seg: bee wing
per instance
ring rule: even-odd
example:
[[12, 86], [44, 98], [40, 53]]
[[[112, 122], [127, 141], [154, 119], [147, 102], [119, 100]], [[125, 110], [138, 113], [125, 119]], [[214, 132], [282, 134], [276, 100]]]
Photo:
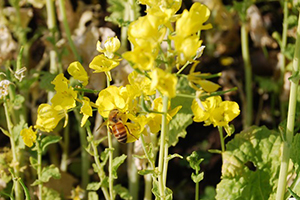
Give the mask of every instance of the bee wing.
[[107, 120], [101, 124], [96, 130], [97, 131], [103, 127], [103, 126], [108, 124], [108, 120]]

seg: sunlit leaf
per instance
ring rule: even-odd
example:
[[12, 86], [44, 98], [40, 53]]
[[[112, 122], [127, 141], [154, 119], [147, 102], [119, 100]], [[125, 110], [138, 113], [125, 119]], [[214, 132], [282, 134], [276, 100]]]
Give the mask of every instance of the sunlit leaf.
[[99, 200], [98, 194], [95, 192], [89, 192], [88, 195], [88, 200]]
[[119, 184], [117, 185], [116, 186], [115, 184], [114, 189], [116, 192], [122, 199], [127, 200], [132, 200], [132, 197], [127, 189], [128, 188], [123, 187]]
[[114, 180], [115, 179], [117, 179], [117, 170], [120, 165], [124, 162], [127, 157], [125, 154], [122, 155], [113, 159], [112, 168], [112, 172]]
[[196, 174], [192, 173], [191, 177], [194, 182], [197, 183], [198, 183], [203, 180], [204, 176], [204, 173], [202, 172], [198, 174]]
[[91, 190], [96, 191], [100, 188], [101, 184], [100, 182], [93, 182], [91, 183], [90, 183], [87, 185], [86, 190]]
[[50, 188], [48, 188], [44, 186], [43, 188], [43, 192], [42, 193], [43, 199], [48, 200], [61, 200], [60, 194], [56, 191]]
[[53, 144], [59, 142], [62, 138], [62, 137], [54, 135], [49, 135], [45, 137], [44, 137], [41, 142], [41, 147], [43, 152], [45, 151], [46, 147], [50, 145], [51, 144]]
[[200, 157], [200, 155], [195, 151], [193, 151], [191, 155], [187, 157], [187, 161], [189, 162], [190, 167], [198, 172], [200, 171], [200, 165], [201, 163], [204, 159]]
[[44, 183], [49, 181], [51, 177], [52, 178], [59, 179], [61, 176], [58, 168], [53, 165], [49, 165], [51, 166], [44, 167], [41, 174], [40, 180], [36, 180], [32, 185], [33, 186], [37, 185], [42, 182], [44, 182]]
[[243, 199], [247, 196], [247, 199], [267, 199], [271, 200], [276, 198], [275, 197], [280, 166], [281, 144], [282, 140], [278, 132], [269, 130], [265, 127], [256, 127], [254, 126], [236, 135], [234, 139], [229, 142], [226, 146], [226, 150], [222, 155], [223, 159], [222, 174], [222, 180], [217, 186], [217, 193], [216, 198], [217, 200], [232, 199]]

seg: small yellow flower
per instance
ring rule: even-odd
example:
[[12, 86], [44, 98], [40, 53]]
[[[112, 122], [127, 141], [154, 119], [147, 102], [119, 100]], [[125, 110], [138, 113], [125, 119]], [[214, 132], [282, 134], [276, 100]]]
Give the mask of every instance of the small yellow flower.
[[220, 103], [218, 107], [213, 110], [211, 114], [212, 122], [214, 125], [215, 126], [226, 126], [226, 125], [240, 114], [239, 106], [236, 102], [230, 101], [224, 101]]
[[152, 80], [151, 85], [151, 89], [155, 89], [159, 90], [162, 94], [167, 96], [170, 98], [172, 98], [176, 96], [176, 91], [177, 77], [173, 74], [166, 72], [163, 70], [159, 68], [155, 68], [152, 72], [151, 76]]
[[32, 144], [36, 141], [37, 135], [36, 137], [37, 132], [35, 130], [34, 132], [31, 125], [29, 128], [22, 129], [20, 133], [20, 135], [21, 135], [24, 142], [26, 146], [31, 147], [34, 145]]
[[114, 58], [114, 54], [120, 47], [120, 42], [116, 35], [115, 37], [109, 37], [104, 43], [104, 48], [101, 47], [101, 43], [99, 40], [97, 43], [97, 51], [101, 52], [99, 53], [104, 53], [104, 54], [107, 58], [112, 59]]
[[123, 87], [109, 86], [109, 87], [105, 89], [100, 92], [97, 99], [95, 103], [98, 107], [98, 110], [99, 114], [105, 118], [109, 117], [108, 116], [110, 111], [114, 109], [118, 109], [121, 112], [126, 112], [128, 109], [130, 99], [129, 98], [128, 93], [125, 87]]
[[77, 92], [73, 90], [73, 88], [68, 86], [68, 81], [64, 76], [62, 73], [56, 76], [56, 77], [51, 83], [55, 85], [55, 89], [57, 93], [55, 94], [51, 100], [52, 105], [55, 107], [57, 106], [61, 106], [63, 110], [64, 109], [67, 110], [75, 107], [76, 105]]
[[92, 73], [96, 73], [105, 72], [108, 77], [111, 82], [111, 77], [110, 70], [111, 70], [119, 65], [119, 61], [121, 60], [111, 59], [107, 58], [104, 54], [100, 54], [100, 55], [95, 56], [91, 63], [89, 65], [90, 68], [96, 70]]
[[91, 107], [89, 98], [85, 97], [83, 97], [81, 111], [80, 109], [80, 113], [83, 113], [83, 117], [81, 121], [81, 127], [83, 127], [89, 117], [92, 116], [92, 107]]
[[61, 119], [66, 118], [65, 120], [64, 127], [67, 125], [68, 120], [68, 116], [66, 110], [65, 110], [60, 106], [54, 106], [47, 104], [41, 104], [38, 109], [38, 112], [37, 119], [35, 127], [36, 129], [40, 129], [41, 131], [50, 132], [55, 128]]
[[136, 87], [139, 92], [144, 94], [147, 95], [154, 95], [156, 93], [155, 89], [152, 89], [150, 88], [151, 84], [151, 80], [143, 75], [138, 73], [139, 72], [134, 71], [128, 75], [128, 80], [131, 85]]
[[74, 62], [72, 62], [69, 66], [67, 70], [70, 75], [72, 76], [77, 80], [81, 82], [83, 86], [86, 86], [88, 84], [88, 80], [89, 78], [87, 73], [83, 67], [80, 62], [76, 61]]
[[208, 19], [210, 15], [210, 10], [204, 5], [198, 2], [195, 2], [190, 9], [190, 11], [184, 10], [180, 18], [177, 20], [176, 25], [176, 35], [183, 36], [181, 37], [186, 37], [191, 35], [194, 34], [200, 30], [204, 30], [209, 29], [213, 26], [210, 24], [203, 25]]

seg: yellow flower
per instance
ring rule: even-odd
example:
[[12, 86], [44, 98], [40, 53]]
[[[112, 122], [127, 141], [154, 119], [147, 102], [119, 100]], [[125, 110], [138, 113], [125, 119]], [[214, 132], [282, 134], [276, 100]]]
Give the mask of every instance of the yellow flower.
[[97, 43], [97, 51], [104, 53], [104, 54], [107, 58], [112, 59], [114, 58], [114, 54], [120, 47], [120, 42], [116, 35], [115, 37], [108, 37], [108, 38], [104, 43], [104, 48], [101, 47], [101, 43], [99, 40]]
[[127, 114], [128, 119], [130, 119], [130, 122], [126, 122], [124, 123], [127, 127], [129, 131], [129, 132], [127, 135], [127, 139], [126, 143], [130, 143], [136, 141], [140, 136], [144, 130], [146, 123], [147, 125], [148, 119], [145, 115], [141, 115], [135, 116], [131, 114]]
[[188, 61], [193, 61], [194, 58], [197, 54], [198, 49], [201, 47], [202, 42], [197, 35], [192, 35], [187, 37], [183, 37], [179, 35], [177, 35], [169, 38], [174, 41], [174, 46], [176, 51], [178, 55], [178, 58], [179, 64], [183, 65]]
[[133, 72], [129, 74], [128, 78], [129, 82], [131, 85], [136, 87], [136, 91], [137, 89], [142, 95], [142, 93], [146, 95], [154, 95], [156, 93], [155, 89], [152, 89], [150, 88], [151, 84], [151, 80], [143, 75], [138, 73], [139, 72], [134, 71]]
[[214, 125], [215, 126], [226, 126], [226, 125], [240, 114], [239, 106], [236, 102], [230, 101], [224, 101], [220, 103], [218, 107], [213, 110], [211, 114], [212, 122]]
[[129, 98], [128, 93], [125, 87], [123, 87], [109, 86], [109, 87], [105, 89], [100, 92], [97, 99], [95, 103], [98, 107], [98, 110], [99, 114], [105, 118], [109, 117], [108, 116], [110, 111], [114, 109], [118, 109], [121, 112], [127, 112], [130, 101], [129, 103]]
[[200, 3], [196, 2], [197, 3], [194, 3], [190, 9], [190, 11], [184, 10], [180, 18], [177, 20], [176, 25], [176, 35], [184, 37], [190, 36], [190, 35], [194, 34], [200, 30], [204, 30], [209, 29], [213, 26], [210, 24], [203, 25], [208, 19], [210, 15], [210, 10], [204, 5]]
[[[156, 133], [161, 129], [162, 115], [162, 114], [153, 113], [149, 113], [147, 116], [148, 119], [147, 124], [149, 126], [151, 134], [152, 133]], [[152, 104], [152, 107], [154, 111], [162, 112], [163, 105], [162, 98], [160, 97], [154, 100]], [[180, 110], [182, 106], [178, 106], [171, 110], [169, 110], [170, 106], [170, 100], [168, 103], [167, 122], [168, 124], [172, 117]]]
[[191, 107], [194, 114], [194, 119], [192, 119], [196, 122], [204, 122], [205, 127], [206, 126], [211, 125], [212, 121], [210, 118], [211, 117], [211, 113], [222, 101], [221, 97], [219, 96], [214, 96], [206, 98], [205, 101], [201, 101], [198, 99], [194, 99]]
[[155, 68], [152, 73], [151, 76], [152, 80], [151, 85], [151, 89], [155, 89], [159, 90], [162, 94], [167, 96], [170, 98], [175, 97], [176, 95], [176, 90], [177, 78], [174, 74], [168, 73], [163, 70], [159, 68]]
[[88, 118], [88, 117], [92, 116], [92, 107], [91, 107], [89, 98], [85, 97], [83, 97], [81, 111], [80, 109], [80, 113], [83, 113], [83, 117], [81, 121], [81, 127], [83, 127], [86, 122]]
[[59, 106], [66, 110], [70, 109], [75, 107], [76, 105], [77, 92], [72, 89], [74, 88], [70, 87], [69, 89], [68, 85], [68, 81], [64, 76], [62, 73], [56, 76], [56, 77], [51, 83], [55, 85], [55, 89], [57, 93], [55, 94], [51, 100], [51, 102], [54, 107]]
[[76, 61], [74, 62], [72, 62], [69, 66], [67, 70], [69, 74], [75, 78], [77, 80], [82, 83], [83, 86], [86, 86], [88, 84], [88, 80], [89, 78], [87, 73], [83, 67], [80, 62]]
[[194, 84], [200, 85], [201, 88], [205, 91], [211, 93], [209, 92], [214, 92], [220, 88], [220, 85], [217, 84], [207, 80], [201, 78], [201, 77], [205, 77], [206, 75], [210, 75], [209, 73], [193, 72], [188, 75], [188, 79], [192, 88], [196, 89], [194, 90], [199, 90], [199, 88]]
[[41, 131], [50, 132], [56, 127], [59, 121], [65, 117], [66, 119], [65, 118], [64, 128], [67, 124], [68, 120], [68, 116], [66, 110], [65, 110], [60, 106], [56, 106], [54, 109], [54, 106], [47, 104], [41, 104], [38, 109], [38, 112], [37, 119], [35, 127], [36, 129], [40, 129]]
[[153, 52], [153, 49], [151, 45], [149, 44], [150, 45], [142, 46], [138, 46], [131, 51], [126, 52], [122, 54], [123, 58], [133, 64], [132, 68], [143, 70], [152, 70], [155, 64], [155, 60], [157, 55], [157, 52]]
[[36, 137], [37, 132], [35, 130], [34, 132], [31, 125], [29, 128], [22, 129], [20, 133], [20, 135], [21, 135], [24, 142], [26, 146], [31, 147], [33, 146], [33, 144], [36, 140], [37, 135]]
[[96, 70], [92, 73], [96, 73], [105, 72], [110, 81], [111, 81], [111, 79], [110, 70], [111, 70], [119, 65], [119, 59], [111, 59], [107, 58], [104, 54], [96, 55], [89, 65], [90, 68]]

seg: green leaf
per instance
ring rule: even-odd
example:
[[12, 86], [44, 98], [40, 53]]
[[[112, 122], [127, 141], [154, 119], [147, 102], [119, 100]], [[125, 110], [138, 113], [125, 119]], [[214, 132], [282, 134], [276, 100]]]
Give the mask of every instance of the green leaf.
[[37, 160], [38, 159], [36, 159], [31, 156], [30, 158], [29, 156], [29, 160], [32, 167], [36, 170], [37, 170], [37, 164], [38, 166]]
[[59, 142], [62, 138], [63, 137], [53, 135], [49, 135], [45, 137], [44, 137], [41, 142], [41, 146], [42, 152], [44, 152], [47, 146], [51, 144]]
[[92, 182], [93, 183], [89, 183], [87, 186], [86, 190], [91, 190], [96, 191], [101, 187], [101, 183], [99, 182]]
[[1, 127], [0, 128], [0, 129], [3, 133], [4, 134], [9, 137], [10, 137], [10, 136], [9, 132]]
[[201, 162], [205, 159], [199, 157], [201, 156], [195, 151], [193, 151], [191, 155], [186, 158], [189, 163], [190, 167], [196, 171], [197, 172], [201, 171], [200, 170], [200, 166]]
[[222, 174], [222, 180], [217, 186], [217, 193], [216, 198], [217, 200], [232, 199], [243, 199], [247, 196], [247, 199], [267, 199], [271, 200], [275, 199], [278, 178], [280, 166], [281, 145], [282, 141], [278, 132], [272, 131], [263, 126], [264, 127], [259, 127], [253, 126], [235, 136], [226, 146], [226, 150], [222, 155], [223, 159]]
[[257, 81], [259, 85], [259, 88], [263, 90], [265, 92], [272, 92], [276, 93], [280, 90], [279, 89], [277, 82], [275, 80], [268, 78], [270, 77], [255, 76], [256, 83]]
[[203, 180], [204, 176], [204, 173], [202, 172], [198, 174], [196, 174], [192, 173], [191, 177], [194, 182], [197, 183], [198, 183]]
[[44, 200], [61, 200], [60, 194], [56, 191], [52, 189], [48, 188], [44, 186], [42, 190], [42, 195]]
[[[161, 198], [158, 186], [158, 182], [157, 180], [153, 180], [153, 185], [152, 192], [155, 196], [155, 200], [160, 200]], [[171, 190], [168, 188], [166, 188], [165, 193], [165, 199], [168, 200], [172, 200], [173, 196], [173, 194], [172, 190]]]
[[180, 155], [176, 153], [174, 154], [168, 155], [168, 159], [167, 157], [168, 161], [174, 158], [178, 157], [178, 158], [182, 159], [184, 158]]
[[296, 200], [300, 200], [300, 197], [294, 192], [289, 188], [288, 189], [288, 190], [293, 196]]
[[26, 121], [21, 120], [18, 124], [13, 127], [12, 132], [13, 138], [14, 138], [17, 151], [19, 150], [17, 149], [24, 149], [25, 147], [25, 145], [21, 136], [20, 137], [20, 133], [23, 128], [27, 128], [28, 127], [26, 123], [24, 122]]
[[14, 109], [20, 109], [23, 105], [24, 101], [25, 103], [25, 98], [21, 95], [17, 94], [14, 99], [13, 103]]
[[41, 89], [49, 91], [55, 91], [54, 89], [54, 85], [50, 83], [54, 80], [54, 79], [56, 76], [56, 74], [53, 74], [49, 72], [43, 71], [41, 71], [40, 74], [41, 74], [40, 76], [40, 80], [39, 85]]
[[98, 194], [95, 192], [89, 192], [88, 195], [88, 200], [99, 200]]
[[115, 192], [123, 199], [128, 200], [132, 200], [132, 197], [127, 189], [128, 188], [123, 187], [119, 184], [117, 185], [115, 185], [114, 188]]
[[143, 169], [144, 170], [139, 170], [138, 173], [139, 175], [143, 175], [152, 174], [156, 171], [155, 170]]
[[114, 179], [117, 179], [117, 170], [120, 165], [126, 160], [127, 156], [124, 154], [120, 156], [113, 159], [112, 168], [112, 174]]
[[107, 162], [109, 155], [109, 150], [107, 147], [102, 153], [101, 151], [100, 158], [102, 162], [101, 161], [101, 166], [104, 167]]
[[60, 173], [58, 168], [53, 165], [49, 165], [51, 166], [44, 167], [41, 174], [40, 180], [36, 180], [32, 185], [33, 186], [37, 185], [42, 182], [45, 183], [49, 181], [50, 179], [51, 178], [60, 179], [61, 177]]

